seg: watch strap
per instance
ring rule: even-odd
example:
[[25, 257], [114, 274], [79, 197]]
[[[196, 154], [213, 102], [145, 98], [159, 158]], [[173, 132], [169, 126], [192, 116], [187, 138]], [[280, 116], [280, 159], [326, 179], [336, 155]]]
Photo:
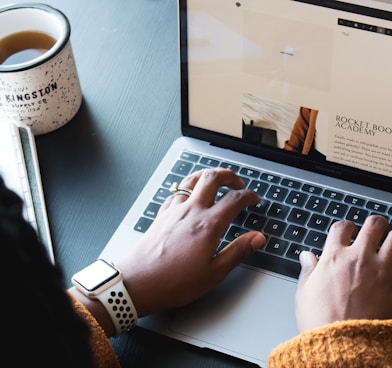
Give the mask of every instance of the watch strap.
[[135, 326], [138, 318], [136, 310], [123, 282], [121, 280], [98, 295], [96, 297], [104, 306], [109, 314], [115, 327], [117, 337], [118, 336]]

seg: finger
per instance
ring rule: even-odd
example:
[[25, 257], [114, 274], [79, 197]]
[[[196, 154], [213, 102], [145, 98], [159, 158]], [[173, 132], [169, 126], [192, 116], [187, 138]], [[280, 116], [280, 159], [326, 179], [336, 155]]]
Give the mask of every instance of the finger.
[[373, 253], [377, 252], [379, 246], [382, 240], [386, 235], [387, 230], [388, 226], [388, 222], [384, 216], [377, 215], [373, 215], [368, 217], [363, 225], [356, 238], [352, 246], [358, 247], [362, 252], [369, 252], [369, 251]]
[[235, 267], [252, 255], [256, 251], [265, 244], [266, 240], [265, 236], [261, 233], [256, 231], [251, 231], [240, 236], [224, 248], [214, 259], [214, 266], [220, 270], [220, 272], [213, 273], [218, 275], [219, 280], [215, 280], [218, 282], [222, 279]]
[[[195, 185], [199, 179], [202, 174], [202, 171], [199, 171], [185, 177], [178, 185], [178, 183], [174, 183], [172, 184], [177, 186], [177, 190], [173, 195], [169, 197], [170, 199], [170, 203], [180, 203], [186, 201], [190, 196], [192, 192]], [[185, 190], [180, 190], [183, 189]]]
[[204, 207], [209, 207], [214, 204], [216, 195], [219, 188], [223, 186], [226, 186], [231, 189], [240, 189], [244, 187], [244, 182], [232, 171], [228, 169], [219, 168], [219, 169], [204, 169], [200, 178], [197, 182], [193, 190], [192, 197], [192, 202], [198, 203]]
[[323, 251], [323, 254], [336, 251], [342, 248], [350, 245], [355, 238], [358, 232], [357, 226], [353, 222], [344, 220], [342, 221], [338, 221], [333, 224], [330, 229], [327, 237]]
[[158, 213], [163, 212], [168, 208], [169, 208], [171, 204], [173, 199], [173, 195], [169, 195], [171, 196], [167, 197], [160, 207], [159, 211], [158, 212]]
[[308, 317], [307, 315], [305, 319], [302, 317], [303, 313], [303, 306], [304, 302], [307, 298], [306, 293], [307, 288], [306, 287], [309, 278], [315, 270], [318, 263], [316, 256], [312, 252], [308, 251], [302, 251], [299, 256], [301, 266], [301, 270], [299, 275], [298, 280], [297, 288], [295, 296], [296, 314], [297, 322], [299, 331], [303, 331], [307, 329], [307, 322], [304, 326], [304, 322]]
[[384, 241], [383, 242], [379, 251], [379, 255], [381, 258], [386, 264], [387, 268], [392, 270], [392, 231], [389, 231]]
[[316, 255], [309, 251], [302, 251], [300, 254], [299, 258], [301, 266], [301, 269], [300, 274], [298, 280], [298, 287], [301, 288], [304, 284], [315, 268], [318, 262]]
[[257, 194], [252, 191], [248, 190], [230, 190], [213, 206], [209, 208], [209, 217], [219, 219], [219, 221], [224, 228], [224, 229], [237, 217], [241, 210], [245, 208], [250, 206], [255, 205], [261, 201]]

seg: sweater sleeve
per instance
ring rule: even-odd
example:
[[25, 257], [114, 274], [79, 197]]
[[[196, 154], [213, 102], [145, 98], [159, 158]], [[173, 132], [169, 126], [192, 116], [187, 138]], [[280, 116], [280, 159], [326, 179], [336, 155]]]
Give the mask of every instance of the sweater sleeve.
[[333, 323], [311, 331], [305, 332], [275, 348], [271, 353], [268, 360], [268, 368], [284, 367], [341, 368], [374, 367], [392, 368], [392, 319], [390, 320], [352, 320]]
[[96, 368], [120, 368], [120, 364], [112, 346], [104, 331], [93, 316], [91, 314], [85, 307], [85, 306], [72, 296], [70, 296], [76, 313], [80, 315], [87, 323], [90, 327], [91, 335], [90, 339], [90, 343], [91, 349], [94, 357], [95, 363]]

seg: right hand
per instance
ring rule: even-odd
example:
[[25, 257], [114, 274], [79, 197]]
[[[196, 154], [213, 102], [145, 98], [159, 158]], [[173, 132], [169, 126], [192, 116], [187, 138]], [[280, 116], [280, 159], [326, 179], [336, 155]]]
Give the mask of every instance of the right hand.
[[[327, 237], [324, 249], [319, 262], [312, 252], [302, 252], [300, 256], [301, 267], [296, 298], [296, 315], [299, 332], [303, 332], [332, 322], [350, 319], [392, 319], [392, 231], [387, 234], [388, 224], [385, 217], [375, 215], [367, 218], [359, 233], [357, 226], [350, 221], [340, 221], [333, 224]], [[379, 242], [383, 243], [378, 251]]]

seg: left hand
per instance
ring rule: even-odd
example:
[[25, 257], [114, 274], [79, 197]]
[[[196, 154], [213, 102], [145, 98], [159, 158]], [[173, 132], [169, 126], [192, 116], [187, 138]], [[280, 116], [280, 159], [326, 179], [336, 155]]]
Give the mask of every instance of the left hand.
[[[205, 169], [183, 179], [180, 186], [194, 190], [190, 196], [178, 193], [169, 197], [162, 206], [156, 219], [141, 239], [131, 250], [128, 255], [117, 264], [124, 274], [124, 281], [140, 317], [150, 314], [158, 310], [182, 306], [193, 301], [221, 282], [231, 270], [265, 243], [265, 237], [259, 232], [254, 231], [246, 233], [236, 239], [216, 256], [216, 249], [222, 236], [232, 220], [238, 215], [241, 209], [258, 203], [260, 199], [253, 191], [243, 190], [243, 181], [232, 171], [225, 169]], [[213, 202], [220, 186], [226, 186], [231, 190], [216, 203]]]

